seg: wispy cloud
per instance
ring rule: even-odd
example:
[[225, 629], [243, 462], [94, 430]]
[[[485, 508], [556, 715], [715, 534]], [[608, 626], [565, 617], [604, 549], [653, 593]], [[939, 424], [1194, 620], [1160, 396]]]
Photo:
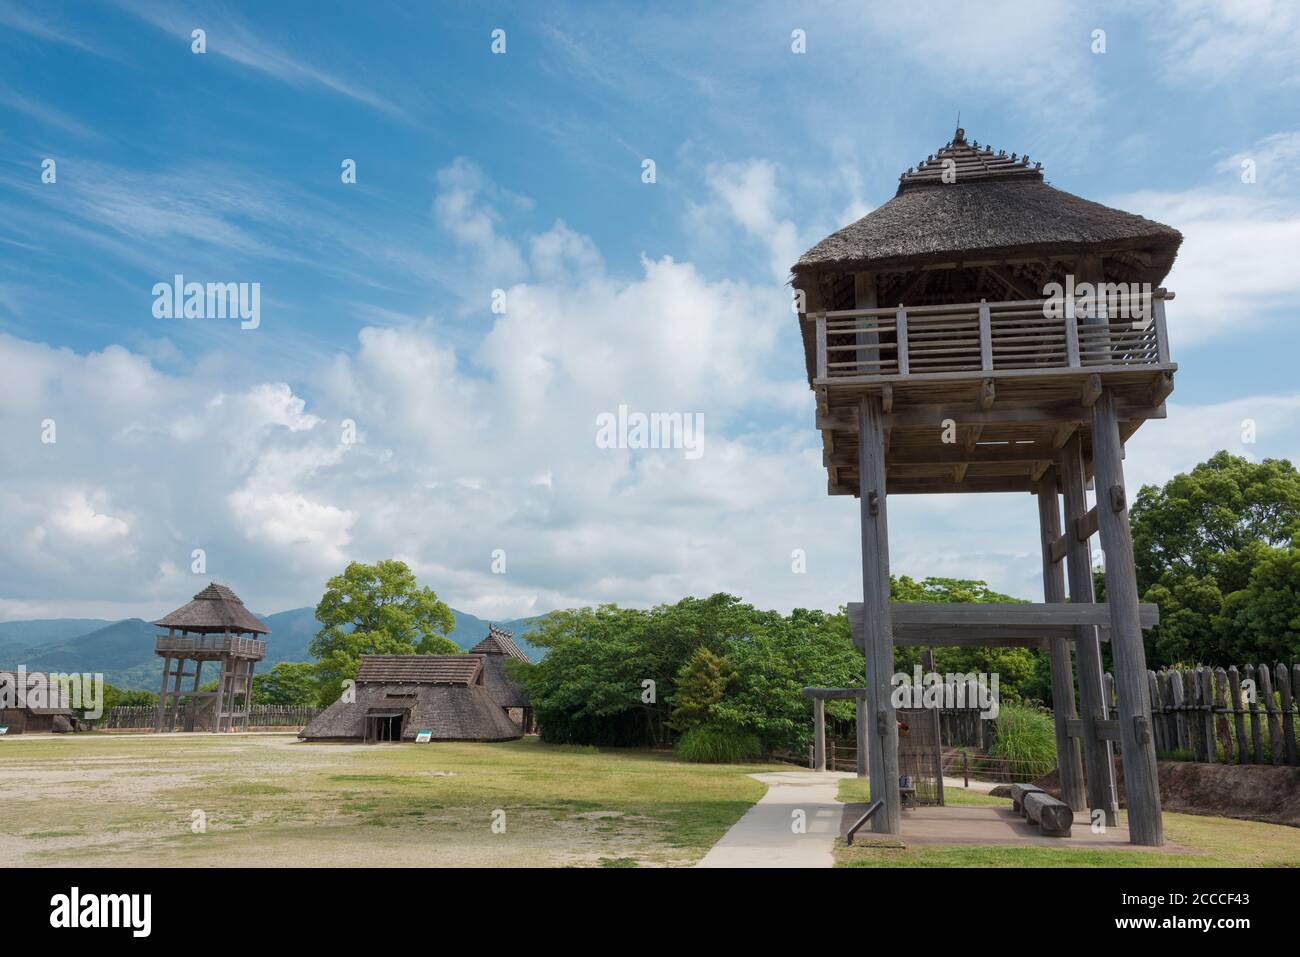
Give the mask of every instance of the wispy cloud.
[[99, 53], [103, 52], [74, 35], [36, 16], [29, 11], [21, 9], [8, 2], [0, 2], [0, 25], [19, 31], [39, 39], [67, 45], [92, 53]]
[[45, 103], [35, 101], [12, 90], [0, 90], [0, 105], [4, 106], [31, 117], [47, 125], [84, 138], [95, 138], [98, 134], [94, 130], [67, 114]]
[[341, 95], [395, 118], [408, 119], [406, 112], [388, 99], [356, 82], [311, 63], [254, 31], [229, 15], [216, 15], [209, 11], [187, 15], [183, 21], [173, 6], [161, 7], [137, 0], [117, 0], [124, 9], [158, 29], [190, 42], [193, 30], [200, 27], [206, 31], [207, 53], [228, 59], [250, 69], [300, 89], [319, 88]]

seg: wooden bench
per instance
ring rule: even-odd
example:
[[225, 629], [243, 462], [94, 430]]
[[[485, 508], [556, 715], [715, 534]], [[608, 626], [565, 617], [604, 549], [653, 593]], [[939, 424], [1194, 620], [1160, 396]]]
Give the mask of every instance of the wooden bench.
[[1012, 784], [1010, 788], [1010, 794], [1013, 804], [1013, 808], [1023, 817], [1026, 813], [1023, 806], [1025, 796], [1030, 793], [1045, 793], [1043, 790], [1035, 785], [1026, 783]]
[[1038, 824], [1042, 835], [1066, 837], [1070, 836], [1073, 820], [1073, 810], [1067, 805], [1039, 789], [1025, 793], [1022, 801], [1026, 819], [1031, 823]]

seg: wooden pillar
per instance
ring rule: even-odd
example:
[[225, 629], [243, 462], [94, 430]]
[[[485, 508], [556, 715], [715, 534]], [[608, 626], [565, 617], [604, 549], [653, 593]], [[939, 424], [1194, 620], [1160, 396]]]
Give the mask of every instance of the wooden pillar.
[[160, 688], [158, 709], [155, 724], [155, 733], [162, 733], [167, 704], [166, 700], [168, 676], [172, 659], [170, 655], [165, 655], [163, 659], [164, 664]]
[[870, 748], [870, 796], [872, 801], [881, 800], [884, 806], [872, 819], [874, 832], [896, 834], [901, 829], [897, 721], [891, 699], [891, 678], [894, 671], [890, 594], [883, 415], [879, 396], [866, 396], [859, 405], [859, 470], [864, 603], [863, 630], [866, 678], [865, 684], [872, 738]]
[[[1068, 733], [1068, 722], [1076, 717], [1073, 671], [1069, 641], [1053, 640], [1050, 645], [1050, 671], [1059, 773], [1063, 799], [1074, 811], [1086, 810], [1081, 758], [1078, 744]], [[1061, 522], [1058, 504], [1058, 481], [1055, 469], [1049, 469], [1038, 482], [1036, 491], [1038, 504], [1045, 602], [1063, 604], [1066, 600], [1064, 570], [1059, 561], [1052, 558], [1052, 546], [1061, 533]]]
[[[940, 806], [945, 805], [944, 790], [942, 752], [942, 732], [939, 708], [931, 708], [929, 711], [934, 744], [932, 753], [934, 764], [934, 771], [936, 782], [937, 801]], [[931, 674], [936, 672], [934, 652], [932, 648], [925, 648], [922, 653], [922, 664], [925, 672]]]
[[1122, 447], [1114, 398], [1109, 390], [1104, 390], [1093, 409], [1093, 447], [1099, 534], [1104, 554], [1106, 594], [1111, 620], [1111, 648], [1118, 702], [1120, 741], [1123, 757], [1130, 840], [1136, 844], [1159, 846], [1164, 843], [1156, 757], [1146, 679], [1146, 669], [1133, 550], [1122, 465]]
[[813, 700], [813, 707], [815, 731], [814, 738], [814, 770], [823, 773], [826, 769], [825, 704], [825, 700], [816, 696]]
[[865, 779], [868, 775], [869, 734], [869, 713], [865, 697], [858, 697], [855, 702], [856, 708], [856, 745], [857, 749], [856, 766], [856, 776]]
[[[1088, 806], [1091, 811], [1102, 810], [1107, 827], [1118, 824], [1118, 808], [1112, 743], [1097, 736], [1095, 721], [1107, 718], [1099, 637], [1095, 626], [1080, 626], [1077, 630], [1075, 658], [1078, 676], [1085, 783]], [[1067, 539], [1066, 560], [1070, 603], [1094, 602], [1090, 545], [1088, 540], [1080, 540], [1075, 532], [1077, 520], [1087, 512], [1084, 468], [1080, 438], [1077, 433], [1067, 441], [1062, 451], [1059, 478], [1063, 495], [1065, 527], [1071, 531]]]
[[180, 706], [181, 681], [184, 675], [185, 658], [175, 658], [174, 663], [174, 681], [171, 696], [171, 701], [167, 721], [167, 730], [173, 732], [176, 728], [176, 723]]
[[253, 684], [256, 661], [250, 658], [245, 661], [246, 678], [244, 688], [244, 700], [241, 727], [243, 731], [247, 732], [250, 724], [253, 690]]

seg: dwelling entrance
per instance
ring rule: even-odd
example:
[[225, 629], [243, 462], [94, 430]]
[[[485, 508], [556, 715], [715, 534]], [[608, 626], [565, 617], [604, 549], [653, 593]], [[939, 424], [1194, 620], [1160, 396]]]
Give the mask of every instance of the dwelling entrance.
[[399, 742], [402, 738], [402, 733], [405, 721], [405, 712], [399, 711], [381, 711], [368, 714], [367, 719], [367, 731], [366, 738], [367, 742]]

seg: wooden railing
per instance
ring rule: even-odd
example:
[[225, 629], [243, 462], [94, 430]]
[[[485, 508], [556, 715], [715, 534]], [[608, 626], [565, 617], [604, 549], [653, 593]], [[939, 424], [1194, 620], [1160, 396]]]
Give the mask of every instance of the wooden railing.
[[809, 315], [816, 327], [817, 381], [937, 374], [979, 374], [1080, 368], [1160, 366], [1170, 364], [1164, 298], [1158, 293], [1118, 297], [1099, 303], [1096, 316], [1078, 317], [1072, 300], [1035, 300], [832, 311]]
[[213, 636], [187, 637], [159, 635], [156, 641], [156, 652], [175, 654], [212, 653], [228, 653], [245, 657], [265, 657], [267, 645], [265, 641], [237, 636], [217, 635]]

